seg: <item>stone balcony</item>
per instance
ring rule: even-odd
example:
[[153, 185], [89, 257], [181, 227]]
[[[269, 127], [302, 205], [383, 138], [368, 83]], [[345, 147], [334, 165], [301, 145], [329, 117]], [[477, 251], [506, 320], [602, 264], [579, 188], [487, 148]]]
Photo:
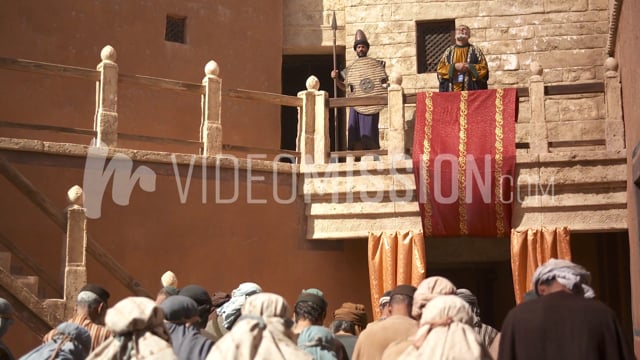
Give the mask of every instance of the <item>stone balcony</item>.
[[[299, 118], [298, 151], [287, 154], [297, 159], [297, 164], [278, 163], [277, 169], [287, 167], [287, 172], [298, 173], [301, 179], [298, 193], [305, 198], [307, 221], [306, 238], [311, 239], [344, 239], [365, 238], [370, 231], [421, 230], [410, 152], [408, 113], [415, 102], [415, 94], [404, 94], [401, 74], [391, 74], [388, 95], [367, 98], [329, 99], [327, 93], [319, 90], [318, 80], [312, 75], [307, 82], [307, 89], [299, 92], [297, 97], [235, 89], [223, 89], [219, 65], [212, 61], [207, 64], [202, 85], [155, 78], [138, 79], [134, 76], [118, 73], [114, 49], [108, 46], [103, 49], [98, 70], [74, 68], [67, 69], [63, 66], [5, 59], [0, 65], [6, 69], [71, 75], [98, 82], [96, 98], [96, 122], [93, 130], [83, 130], [85, 135], [95, 135], [100, 146], [118, 149], [118, 138], [125, 136], [152, 139], [148, 136], [118, 133], [117, 95], [119, 82], [190, 92], [202, 97], [202, 124], [199, 142], [200, 155], [212, 160], [230, 150], [223, 140], [222, 99], [232, 97], [298, 108]], [[512, 228], [568, 225], [573, 231], [594, 232], [626, 230], [626, 155], [620, 96], [620, 84], [616, 61], [610, 57], [605, 63], [606, 71], [603, 82], [545, 85], [541, 76], [542, 68], [536, 63], [531, 64], [531, 76], [528, 87], [518, 88], [520, 108], [516, 129], [517, 155], [516, 169], [518, 198], [513, 205]], [[329, 108], [386, 104], [385, 114], [384, 149], [373, 156], [364, 156], [363, 161], [353, 162], [354, 153], [332, 152], [329, 148]], [[15, 139], [4, 139], [0, 144], [1, 150], [20, 151]], [[165, 158], [159, 153], [148, 152], [142, 160]], [[190, 157], [183, 153], [179, 158], [188, 166]], [[86, 147], [79, 146], [74, 156], [81, 156]], [[273, 168], [275, 163], [265, 160], [264, 168]], [[347, 158], [347, 163], [332, 162], [336, 158]], [[132, 151], [131, 158], [135, 161], [139, 151]], [[27, 146], [32, 152], [39, 145]]]

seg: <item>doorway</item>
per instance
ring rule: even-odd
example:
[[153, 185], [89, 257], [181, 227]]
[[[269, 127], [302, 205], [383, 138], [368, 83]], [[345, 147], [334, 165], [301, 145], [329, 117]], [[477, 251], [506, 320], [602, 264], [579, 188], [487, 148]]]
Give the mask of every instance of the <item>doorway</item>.
[[[335, 97], [334, 90], [334, 83], [330, 76], [333, 65], [333, 55], [284, 55], [282, 65], [282, 94], [296, 96], [298, 92], [306, 89], [306, 80], [312, 75], [316, 76], [320, 83], [320, 90], [328, 92], [330, 98]], [[281, 149], [296, 150], [296, 141], [298, 133], [298, 109], [291, 107], [282, 107], [281, 114]], [[330, 109], [329, 114], [329, 127], [330, 147], [332, 151], [346, 149], [346, 131], [344, 109], [337, 111]], [[337, 55], [337, 64], [344, 64], [344, 55]], [[337, 97], [341, 97], [345, 94], [338, 89]]]

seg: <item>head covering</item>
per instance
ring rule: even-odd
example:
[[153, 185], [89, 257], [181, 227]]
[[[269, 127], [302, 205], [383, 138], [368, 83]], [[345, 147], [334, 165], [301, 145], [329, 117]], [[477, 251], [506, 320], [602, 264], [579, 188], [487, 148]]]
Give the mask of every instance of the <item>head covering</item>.
[[161, 277], [161, 282], [163, 287], [169, 287], [178, 288], [178, 280], [175, 274], [171, 271], [166, 271]]
[[100, 286], [95, 284], [87, 284], [81, 288], [79, 292], [87, 291], [93, 293], [99, 297], [104, 303], [107, 303], [110, 297], [110, 293], [107, 290]]
[[77, 324], [69, 322], [64, 322], [56, 327], [56, 334], [52, 339], [36, 348], [21, 358], [21, 360], [30, 360], [51, 359], [51, 358], [63, 360], [82, 360], [86, 358], [91, 349], [91, 336], [88, 330]]
[[490, 360], [491, 357], [479, 336], [471, 325], [473, 318], [469, 305], [456, 295], [442, 295], [431, 299], [423, 309], [420, 321], [420, 328], [412, 339], [413, 343], [398, 359], [473, 359]]
[[262, 288], [258, 284], [251, 282], [246, 282], [240, 284], [237, 288], [232, 291], [230, 300], [217, 309], [217, 314], [223, 318], [223, 324], [226, 329], [231, 329], [235, 322], [241, 314], [241, 309], [247, 297], [262, 292]]
[[305, 301], [313, 303], [319, 306], [326, 311], [327, 307], [327, 303], [321, 290], [314, 288], [310, 288], [302, 291], [297, 300], [296, 304], [300, 302]]
[[192, 284], [186, 286], [179, 291], [179, 294], [186, 296], [194, 300], [198, 306], [198, 316], [201, 321], [197, 326], [203, 328], [205, 327], [211, 310], [212, 304], [211, 299], [206, 289], [199, 285]]
[[302, 330], [302, 331], [299, 335], [297, 342], [299, 348], [312, 355], [315, 360], [337, 360], [336, 347], [336, 339], [333, 333], [323, 326], [313, 325]]
[[[164, 315], [162, 310], [156, 305], [154, 301], [145, 297], [129, 297], [122, 300], [107, 310], [105, 321], [107, 328], [112, 332], [113, 336], [92, 352], [87, 359], [113, 360], [118, 359], [129, 360], [158, 358], [167, 359], [177, 359], [170, 343], [170, 337], [164, 324]], [[131, 352], [136, 342], [136, 352]]]
[[353, 47], [355, 51], [358, 45], [364, 45], [368, 48], [370, 48], [370, 45], [364, 32], [360, 29], [358, 29], [355, 34], [355, 38]]
[[334, 320], [340, 320], [352, 322], [357, 326], [359, 326], [361, 330], [365, 328], [367, 324], [367, 316], [364, 304], [358, 304], [347, 302], [348, 303], [343, 303], [341, 307], [334, 311]]
[[191, 319], [197, 315], [197, 303], [192, 299], [183, 295], [174, 295], [164, 300], [160, 305], [160, 307], [163, 311], [165, 320], [172, 322], [182, 322]]
[[168, 286], [163, 287], [163, 288], [169, 296], [173, 296], [179, 294], [179, 289], [175, 288], [177, 287], [169, 286]]
[[7, 332], [9, 327], [13, 322], [13, 317], [14, 311], [10, 303], [5, 299], [0, 297], [0, 339]]
[[279, 295], [271, 293], [258, 293], [247, 298], [241, 309], [241, 314], [246, 315], [259, 316], [265, 318], [276, 317], [285, 319], [289, 319], [291, 316], [291, 311], [289, 305], [283, 297]]
[[462, 289], [457, 289], [456, 294], [467, 303], [470, 307], [474, 316], [473, 327], [480, 327], [482, 324], [480, 316], [480, 310], [476, 296], [469, 290], [464, 288]]
[[194, 300], [198, 306], [208, 306], [208, 307], [212, 306], [211, 299], [206, 289], [199, 285], [192, 284], [186, 286], [179, 291], [179, 295], [182, 295], [190, 298]]
[[293, 334], [291, 330], [292, 322], [290, 318], [291, 311], [285, 299], [277, 294], [260, 292], [247, 298], [242, 307], [242, 316], [238, 318], [230, 332], [218, 340], [207, 357], [207, 360], [224, 359], [248, 360], [259, 359], [287, 360], [312, 359], [310, 355], [298, 349], [292, 340]]
[[214, 344], [212, 340], [202, 335], [199, 329], [188, 324], [184, 321], [192, 318], [197, 315], [197, 303], [192, 299], [182, 295], [177, 295], [167, 298], [160, 306], [164, 311], [165, 319], [170, 322], [165, 324], [168, 331], [171, 337], [171, 343], [174, 351], [180, 359], [187, 359], [204, 360]]
[[412, 316], [417, 319], [421, 317], [422, 309], [427, 305], [427, 303], [437, 296], [444, 295], [452, 295], [456, 293], [456, 287], [446, 278], [439, 276], [432, 276], [425, 279], [419, 284], [414, 296], [412, 311]]
[[224, 292], [216, 291], [218, 292], [214, 292], [211, 296], [212, 306], [214, 308], [218, 308], [227, 302], [231, 299], [230, 295]]
[[590, 273], [583, 267], [570, 261], [552, 258], [547, 262], [536, 269], [533, 278], [533, 288], [538, 296], [538, 283], [554, 279], [567, 288], [575, 294], [587, 298], [595, 298], [595, 291], [589, 286], [591, 279]]
[[391, 290], [387, 290], [389, 291], [384, 292], [382, 296], [380, 297], [379, 302], [379, 306], [382, 307], [386, 304], [388, 304], [390, 300], [391, 292]]

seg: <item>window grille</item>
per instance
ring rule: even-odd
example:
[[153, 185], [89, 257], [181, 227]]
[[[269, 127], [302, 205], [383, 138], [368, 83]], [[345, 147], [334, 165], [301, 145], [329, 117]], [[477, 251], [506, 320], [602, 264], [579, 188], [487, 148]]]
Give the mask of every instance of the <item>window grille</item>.
[[435, 72], [442, 55], [447, 48], [455, 43], [455, 20], [447, 20], [445, 21], [439, 21], [419, 22], [416, 24], [417, 36], [417, 73]]
[[171, 16], [167, 15], [166, 20], [165, 41], [180, 43], [185, 44], [185, 33], [186, 17]]

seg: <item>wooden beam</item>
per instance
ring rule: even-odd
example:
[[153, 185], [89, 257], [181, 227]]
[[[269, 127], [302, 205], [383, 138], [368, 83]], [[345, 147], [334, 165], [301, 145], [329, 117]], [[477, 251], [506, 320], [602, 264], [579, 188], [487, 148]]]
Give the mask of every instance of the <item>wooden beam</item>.
[[[4, 157], [0, 156], [0, 173], [4, 175], [11, 183], [33, 203], [39, 208], [59, 227], [66, 233], [66, 220], [57, 206], [42, 193], [26, 178], [12, 166], [8, 162]], [[148, 291], [141, 287], [140, 283], [127, 273], [125, 269], [95, 241], [87, 233], [87, 252], [91, 255], [128, 289], [138, 296], [146, 296], [152, 299], [152, 295]]]
[[222, 96], [238, 99], [259, 101], [277, 105], [295, 107], [303, 107], [302, 99], [295, 96], [277, 94], [264, 92], [240, 89], [228, 89], [222, 91]]
[[74, 128], [65, 127], [49, 125], [25, 123], [21, 123], [5, 121], [0, 121], [0, 127], [9, 128], [25, 129], [29, 130], [38, 131], [49, 131], [59, 133], [65, 133], [83, 135], [94, 136], [96, 135], [96, 131], [88, 129]]
[[118, 83], [140, 86], [145, 86], [159, 89], [163, 89], [177, 91], [182, 91], [197, 94], [204, 94], [204, 88], [202, 84], [168, 79], [137, 75], [133, 75], [120, 73], [118, 76]]
[[4, 234], [0, 233], [0, 242], [10, 253], [16, 257], [33, 271], [33, 273], [46, 283], [50, 287], [54, 290], [56, 294], [63, 298], [62, 288], [62, 284], [55, 280], [47, 273], [45, 269], [40, 266], [30, 257], [25, 253], [18, 248], [11, 240], [7, 238]]
[[2, 57], [0, 57], [0, 69], [4, 69], [18, 71], [33, 73], [37, 73], [60, 76], [79, 78], [88, 80], [97, 81], [100, 79], [100, 72], [94, 69], [85, 68], [61, 65], [27, 60]]

